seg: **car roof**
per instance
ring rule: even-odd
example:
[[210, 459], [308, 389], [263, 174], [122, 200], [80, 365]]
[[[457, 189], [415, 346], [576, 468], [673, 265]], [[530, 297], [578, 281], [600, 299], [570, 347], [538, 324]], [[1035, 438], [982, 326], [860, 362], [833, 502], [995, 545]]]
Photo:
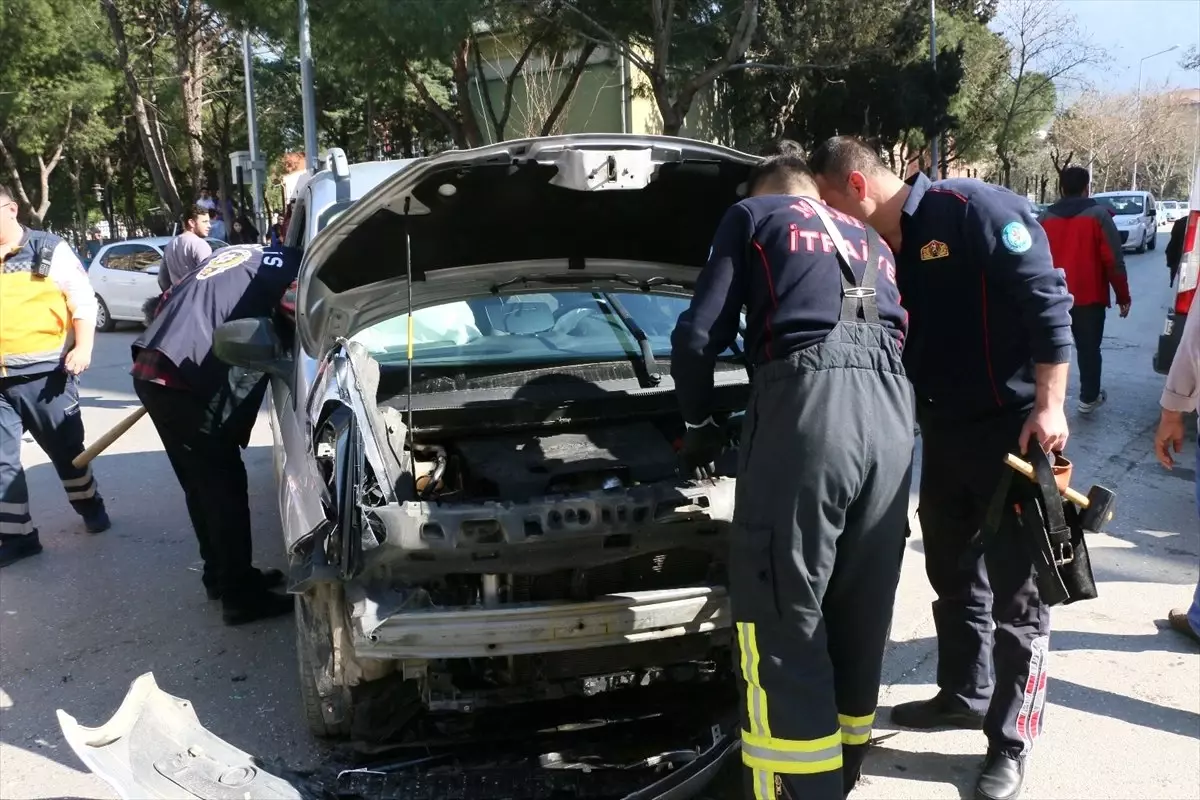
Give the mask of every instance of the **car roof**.
[[166, 245], [174, 237], [166, 236], [156, 236], [152, 237], [142, 237], [116, 241], [108, 243], [106, 247], [129, 244], [139, 244], [152, 245], [160, 248]]
[[1152, 194], [1151, 192], [1143, 190], [1116, 190], [1114, 191], [1110, 191], [1095, 193], [1090, 196], [1094, 197], [1109, 196], [1134, 195], [1148, 196]]

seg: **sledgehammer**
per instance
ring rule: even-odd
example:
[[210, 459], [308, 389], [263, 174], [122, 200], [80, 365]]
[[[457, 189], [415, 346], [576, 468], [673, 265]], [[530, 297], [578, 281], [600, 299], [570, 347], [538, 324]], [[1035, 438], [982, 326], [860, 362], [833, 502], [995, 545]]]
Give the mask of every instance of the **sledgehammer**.
[[[1103, 486], [1093, 485], [1086, 496], [1067, 486], [1060, 485], [1060, 490], [1064, 497], [1081, 509], [1080, 526], [1086, 531], [1100, 531], [1104, 525], [1113, 518], [1116, 494]], [[1014, 470], [1033, 481], [1037, 480], [1035, 471], [1032, 465], [1012, 454], [1006, 454], [1005, 463]], [[1069, 462], [1067, 462], [1068, 475], [1069, 477]]]
[[82, 468], [108, 447], [117, 439], [129, 430], [147, 412], [143, 406], [127, 416], [116, 425], [101, 436], [98, 440], [88, 447], [78, 456], [73, 459], [72, 465], [77, 468]]

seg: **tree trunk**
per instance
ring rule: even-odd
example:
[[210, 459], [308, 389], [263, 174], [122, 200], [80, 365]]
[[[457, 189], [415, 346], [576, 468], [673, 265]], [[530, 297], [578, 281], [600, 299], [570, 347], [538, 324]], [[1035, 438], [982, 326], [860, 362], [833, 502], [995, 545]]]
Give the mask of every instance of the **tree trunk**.
[[470, 39], [464, 39], [456, 49], [453, 55], [452, 66], [453, 79], [456, 89], [456, 102], [463, 139], [468, 147], [479, 147], [482, 143], [482, 137], [474, 109], [470, 99], [470, 71], [467, 60], [470, 48]]
[[433, 98], [420, 75], [405, 61], [402, 67], [418, 95], [421, 99], [426, 109], [443, 127], [452, 138], [458, 147], [469, 147], [468, 141], [462, 124]]
[[203, 119], [203, 75], [205, 56], [203, 49], [196, 41], [197, 35], [185, 30], [176, 35], [176, 63], [181, 83], [185, 136], [189, 158], [189, 177], [193, 197], [203, 187], [204, 177]]
[[74, 196], [76, 227], [75, 228], [77, 246], [83, 243], [86, 239], [87, 223], [88, 223], [82, 188], [82, 165], [78, 159], [71, 157], [70, 162], [70, 168], [68, 172]]
[[544, 121], [540, 132], [540, 136], [548, 136], [552, 134], [568, 107], [571, 99], [579, 85], [583, 72], [586, 68], [589, 60], [598, 46], [593, 42], [585, 42], [582, 47], [577, 60], [571, 70], [554, 106]]
[[[157, 194], [173, 216], [182, 213], [182, 203], [167, 158], [161, 130], [153, 111], [148, 108], [131, 63], [124, 25], [114, 0], [100, 0], [101, 6], [106, 13], [117, 50], [117, 62], [123, 73], [139, 138], [142, 144], [149, 172]], [[126, 198], [127, 207], [134, 201], [131, 196]]]

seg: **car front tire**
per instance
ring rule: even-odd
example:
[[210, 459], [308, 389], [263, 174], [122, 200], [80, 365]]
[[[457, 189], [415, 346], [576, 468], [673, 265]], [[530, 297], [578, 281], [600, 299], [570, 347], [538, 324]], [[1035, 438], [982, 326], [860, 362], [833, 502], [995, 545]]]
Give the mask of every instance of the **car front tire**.
[[345, 713], [341, 722], [329, 722], [324, 711], [325, 702], [318, 688], [320, 683], [331, 678], [335, 670], [334, 660], [338, 658], [338, 648], [334, 647], [334, 631], [330, 614], [341, 612], [341, 602], [330, 602], [329, 592], [341, 594], [343, 588], [339, 587], [323, 588], [296, 595], [295, 619], [296, 623], [296, 646], [300, 687], [305, 720], [312, 734], [318, 738], [343, 739], [351, 733], [351, 696], [347, 686], [333, 686], [333, 690], [340, 696]]
[[115, 327], [115, 323], [104, 300], [98, 295], [96, 295], [97, 305], [96, 328], [98, 332], [111, 332]]
[[1147, 246], [1150, 251], [1154, 251], [1156, 249], [1157, 241], [1157, 229], [1151, 229]]
[[1146, 234], [1143, 230], [1143, 234], [1137, 246], [1134, 250], [1134, 254], [1141, 254], [1145, 253], [1147, 248], [1146, 239]]

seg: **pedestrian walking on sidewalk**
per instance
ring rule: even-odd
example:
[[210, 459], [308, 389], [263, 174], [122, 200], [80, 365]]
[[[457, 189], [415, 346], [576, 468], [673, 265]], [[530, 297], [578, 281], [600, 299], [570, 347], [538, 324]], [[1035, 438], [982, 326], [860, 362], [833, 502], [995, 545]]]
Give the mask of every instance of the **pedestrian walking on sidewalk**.
[[1050, 627], [1049, 607], [1040, 600], [1033, 565], [1010, 501], [1001, 504], [999, 533], [982, 554], [971, 545], [1001, 483], [1005, 454], [1039, 446], [1048, 452], [1061, 451], [1069, 435], [1064, 409], [1071, 349], [1070, 299], [1061, 273], [1054, 269], [1047, 240], [1026, 200], [1005, 189], [970, 179], [932, 181], [920, 172], [905, 183], [884, 166], [877, 152], [851, 136], [824, 141], [810, 159], [825, 202], [874, 226], [896, 252], [898, 285], [910, 318], [904, 361], [915, 391], [923, 446], [919, 512], [928, 576], [938, 598], [932, 607], [938, 642], [938, 693], [933, 699], [897, 705], [890, 716], [897, 726], [922, 729], [945, 726], [984, 730], [989, 746], [975, 795], [982, 800], [1011, 800], [1021, 792], [1028, 755], [1040, 731], [1045, 700], [1046, 664]]
[[691, 303], [674, 328], [671, 370], [687, 429], [683, 452], [686, 467], [709, 470], [728, 438], [711, 417], [716, 358], [736, 341], [741, 309], [747, 307], [744, 351], [753, 367], [752, 393], [741, 435], [728, 585], [739, 645], [743, 707], [742, 755], [748, 795], [756, 799], [841, 800], [857, 782], [875, 716], [883, 659], [905, 540], [913, 442], [913, 405], [900, 354], [907, 324], [895, 283], [892, 253], [874, 230], [823, 205], [798, 147], [788, 142], [752, 172], [747, 199], [734, 205], [722, 220]]
[[94, 339], [97, 302], [85, 270], [70, 246], [55, 235], [25, 228], [17, 221], [18, 205], [10, 189], [0, 184], [0, 567], [42, 552], [41, 540], [31, 518], [26, 477], [21, 461], [22, 434], [27, 429], [50, 458], [73, 507], [90, 533], [100, 533], [111, 525], [90, 466], [76, 469], [70, 462], [84, 451], [84, 427], [79, 406], [78, 376], [90, 366]]
[[1115, 293], [1121, 318], [1127, 317], [1132, 305], [1119, 233], [1108, 210], [1089, 197], [1090, 175], [1086, 169], [1077, 166], [1064, 169], [1060, 176], [1061, 199], [1047, 209], [1041, 221], [1049, 243], [1054, 266], [1064, 272], [1068, 289], [1074, 302], [1071, 312], [1073, 334], [1080, 375], [1079, 413], [1090, 414], [1106, 401], [1106, 393], [1101, 385], [1102, 361], [1101, 348], [1107, 311], [1111, 304], [1111, 293]]

